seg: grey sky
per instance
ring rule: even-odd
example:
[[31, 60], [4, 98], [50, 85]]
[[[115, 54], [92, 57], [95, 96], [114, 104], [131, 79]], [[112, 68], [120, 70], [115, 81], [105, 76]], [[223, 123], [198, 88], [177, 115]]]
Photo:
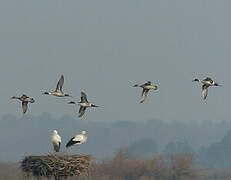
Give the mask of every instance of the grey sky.
[[[1, 83], [0, 94], [0, 116], [10, 113], [22, 116], [20, 103], [10, 100], [10, 96], [25, 94], [35, 98], [36, 104], [30, 104], [28, 114], [37, 115], [47, 111], [58, 117], [68, 114], [78, 119], [76, 113], [78, 107], [66, 104], [70, 100], [79, 100], [81, 89], [87, 93], [89, 101], [102, 106], [101, 108], [88, 110], [83, 119], [108, 121], [115, 120], [140, 120], [154, 118], [168, 120], [205, 120], [210, 119], [214, 121], [228, 120], [231, 116], [230, 107], [230, 68], [231, 64], [230, 57], [231, 28], [230, 17], [230, 1], [200, 0], [187, 1], [183, 0], [148, 0], [144, 1], [132, 0], [117, 0], [113, 1], [107, 0], [72, 0], [68, 1], [58, 0], [48, 0], [33, 1], [25, 0], [15, 1], [0, 1], [0, 79]], [[225, 86], [221, 88], [210, 88], [207, 101], [203, 101], [201, 97], [201, 85], [191, 82], [192, 78], [197, 77], [202, 78], [210, 76]], [[150, 79], [159, 86], [159, 92], [150, 92], [148, 98], [143, 104], [139, 104], [141, 89], [132, 88], [133, 83], [142, 83]], [[42, 92], [54, 89], [61, 74], [65, 76], [64, 90], [76, 98], [59, 98], [42, 95]]]

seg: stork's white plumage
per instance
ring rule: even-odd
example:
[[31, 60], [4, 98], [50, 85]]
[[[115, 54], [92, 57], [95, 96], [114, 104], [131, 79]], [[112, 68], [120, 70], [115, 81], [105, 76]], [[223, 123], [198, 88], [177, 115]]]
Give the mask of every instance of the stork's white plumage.
[[54, 151], [59, 152], [61, 144], [61, 138], [58, 133], [57, 130], [54, 130], [52, 134], [51, 139], [52, 142], [54, 147]]
[[86, 131], [82, 131], [81, 134], [77, 134], [75, 137], [71, 138], [71, 140], [66, 144], [66, 148], [70, 147], [71, 146], [76, 144], [77, 145], [82, 144], [86, 142], [88, 138], [86, 135]]

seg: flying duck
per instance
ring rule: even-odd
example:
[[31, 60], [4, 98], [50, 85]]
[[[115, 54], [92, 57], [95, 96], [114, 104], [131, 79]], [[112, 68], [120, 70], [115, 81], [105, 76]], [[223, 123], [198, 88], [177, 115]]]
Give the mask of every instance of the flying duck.
[[66, 148], [70, 147], [71, 146], [76, 144], [76, 148], [78, 148], [78, 145], [81, 144], [85, 143], [87, 141], [88, 137], [86, 135], [86, 131], [82, 131], [81, 134], [77, 134], [75, 137], [71, 138], [71, 140], [66, 144]]
[[21, 101], [22, 101], [22, 106], [23, 114], [25, 114], [27, 110], [27, 106], [29, 102], [32, 103], [36, 102], [35, 101], [34, 99], [29, 97], [24, 94], [20, 97], [14, 96], [10, 99], [17, 99]]
[[65, 93], [62, 91], [62, 87], [64, 83], [64, 77], [62, 74], [57, 84], [55, 91], [51, 92], [44, 92], [43, 94], [49, 95], [53, 95], [58, 97], [62, 97], [69, 96], [71, 95]]
[[51, 136], [51, 140], [53, 144], [54, 150], [55, 152], [59, 152], [61, 144], [61, 138], [58, 133], [57, 130], [54, 130]]
[[147, 81], [146, 83], [141, 85], [137, 84], [132, 87], [139, 87], [143, 88], [143, 90], [141, 96], [140, 103], [143, 103], [145, 100], [147, 96], [149, 90], [157, 90], [158, 88], [158, 87], [151, 84], [151, 81]]
[[81, 92], [81, 101], [79, 102], [70, 101], [69, 104], [78, 104], [80, 107], [78, 115], [78, 117], [82, 117], [84, 115], [86, 108], [91, 107], [99, 107], [93, 104], [88, 102], [87, 97], [87, 95], [83, 92]]
[[208, 87], [213, 86], [222, 86], [212, 80], [210, 77], [208, 77], [203, 80], [201, 80], [197, 78], [194, 79], [193, 82], [201, 82], [203, 84], [202, 87], [202, 98], [205, 100], [207, 96], [208, 92]]

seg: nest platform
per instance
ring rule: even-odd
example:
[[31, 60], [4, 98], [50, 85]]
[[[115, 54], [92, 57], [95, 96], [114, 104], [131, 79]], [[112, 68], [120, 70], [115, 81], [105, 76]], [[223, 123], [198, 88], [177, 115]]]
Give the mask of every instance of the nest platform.
[[42, 177], [51, 178], [52, 176], [57, 180], [66, 179], [71, 176], [81, 177], [88, 176], [89, 169], [91, 161], [91, 157], [88, 155], [76, 155], [54, 154], [50, 154], [52, 155], [34, 156], [26, 156], [21, 163], [21, 167], [22, 171], [28, 175], [32, 175], [35, 177]]

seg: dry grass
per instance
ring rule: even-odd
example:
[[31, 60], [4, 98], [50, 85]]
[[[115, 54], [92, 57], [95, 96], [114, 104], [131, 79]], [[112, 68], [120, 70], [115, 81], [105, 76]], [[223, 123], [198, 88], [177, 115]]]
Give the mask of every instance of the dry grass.
[[130, 159], [125, 157], [130, 157], [125, 154], [118, 154], [111, 160], [100, 163], [93, 163], [91, 167], [92, 180], [138, 180], [142, 179], [149, 180], [200, 180], [200, 169], [194, 164], [192, 155], [181, 155], [161, 156], [156, 156], [150, 159]]
[[22, 174], [19, 168], [19, 165], [16, 163], [0, 163], [0, 180], [16, 180], [20, 178], [21, 180], [22, 178]]
[[[90, 156], [78, 155], [69, 156], [67, 155], [58, 155], [36, 156], [25, 157], [19, 168], [19, 164], [0, 163], [0, 180], [33, 180], [37, 179], [42, 180], [52, 180], [56, 175], [56, 179], [81, 180], [226, 180], [231, 179], [231, 170], [201, 170], [194, 163], [193, 157], [189, 155], [182, 155], [182, 154], [167, 156], [163, 156], [159, 155], [149, 159], [131, 158], [125, 153], [119, 153], [112, 159], [101, 162], [91, 162]], [[29, 177], [24, 175], [29, 174]]]

